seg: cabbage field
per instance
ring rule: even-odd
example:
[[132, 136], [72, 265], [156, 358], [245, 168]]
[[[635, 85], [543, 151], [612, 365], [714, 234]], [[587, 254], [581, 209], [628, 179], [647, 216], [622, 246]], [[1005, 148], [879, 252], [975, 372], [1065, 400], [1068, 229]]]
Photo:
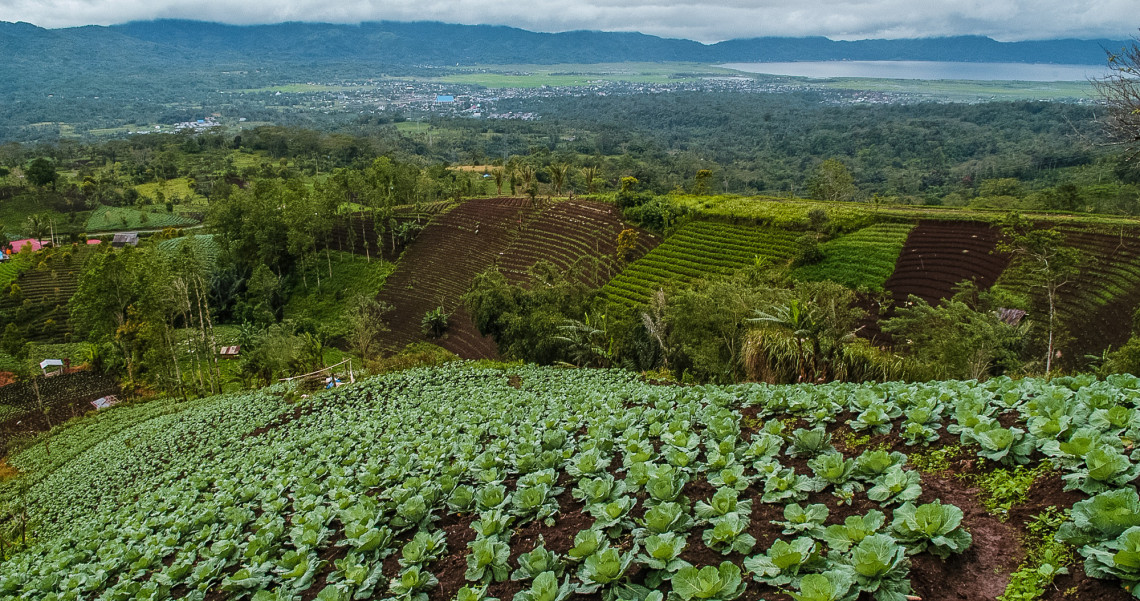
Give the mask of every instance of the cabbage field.
[[[458, 363], [375, 378], [306, 398], [282, 384], [262, 391], [192, 400], [165, 399], [122, 406], [69, 423], [51, 437], [7, 459], [25, 475], [0, 485], [3, 514], [26, 512], [29, 546], [0, 564], [0, 596], [7, 599], [98, 600], [165, 599], [339, 600], [359, 599], [560, 601], [564, 599], [882, 601], [996, 598], [1010, 582], [1048, 598], [1072, 592], [1082, 599], [1124, 598], [1140, 578], [1140, 498], [1137, 494], [1140, 379], [1131, 376], [957, 382], [802, 386], [654, 386], [627, 372], [523, 367], [502, 370]], [[1033, 480], [1025, 497], [995, 504], [999, 489], [1027, 475]], [[1048, 534], [1028, 555], [1022, 544], [1042, 531]]]

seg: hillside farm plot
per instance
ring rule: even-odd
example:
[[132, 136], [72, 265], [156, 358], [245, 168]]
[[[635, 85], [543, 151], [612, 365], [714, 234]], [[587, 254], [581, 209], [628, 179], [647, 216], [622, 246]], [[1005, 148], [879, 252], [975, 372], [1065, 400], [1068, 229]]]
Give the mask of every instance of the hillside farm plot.
[[[79, 590], [87, 597], [241, 598], [257, 590], [259, 598], [348, 599], [421, 595], [431, 601], [485, 596], [511, 600], [520, 592], [555, 594], [560, 587], [609, 599], [656, 590], [675, 599], [776, 600], [822, 591], [816, 598], [891, 601], [913, 594], [927, 601], [995, 599], [1005, 590], [1012, 571], [1038, 579], [1047, 590], [1079, 590], [1081, 599], [1122, 601], [1134, 567], [1111, 557], [1140, 533], [1140, 498], [1131, 484], [1140, 468], [1121, 441], [1136, 436], [1137, 377], [1069, 378], [869, 385], [653, 387], [628, 372], [521, 367], [501, 372], [460, 363], [374, 378], [292, 404], [285, 386], [184, 402], [167, 399], [115, 408], [78, 420], [8, 459], [27, 481], [0, 483], [0, 502], [23, 493], [39, 538], [0, 566], [0, 589], [13, 599], [57, 598]], [[1034, 518], [1080, 554], [1052, 557], [1071, 573], [1045, 576], [1019, 543]], [[1021, 497], [996, 500], [973, 483], [1028, 472], [1038, 474]]]
[[684, 283], [709, 276], [730, 274], [759, 260], [767, 260], [777, 264], [788, 261], [794, 252], [794, 241], [799, 233], [773, 227], [750, 226], [711, 222], [694, 222], [684, 226], [661, 244], [613, 278], [603, 289], [605, 296], [612, 301], [632, 306], [644, 305], [656, 290], [677, 283]]
[[13, 437], [46, 430], [67, 420], [93, 410], [91, 401], [110, 394], [118, 394], [119, 388], [111, 378], [88, 371], [78, 371], [45, 378], [41, 377], [34, 383], [29, 381], [19, 382], [0, 387], [0, 449], [7, 448], [8, 441]]
[[[1113, 234], [1060, 226], [1066, 242], [1081, 253], [1082, 260], [1078, 274], [1072, 281], [1061, 289], [1058, 302], [1058, 311], [1063, 323], [1081, 325], [1072, 329], [1073, 343], [1065, 352], [1074, 359], [1090, 355], [1099, 355], [1105, 348], [1122, 346], [1129, 338], [1133, 316], [1140, 302], [1140, 233], [1134, 228], [1122, 228]], [[1043, 294], [1014, 264], [1000, 280], [1001, 284], [1030, 296], [1039, 296]]]
[[[517, 282], [526, 281], [531, 267], [541, 260], [549, 261], [564, 271], [579, 270], [582, 278], [591, 285], [600, 286], [616, 274], [621, 266], [616, 256], [618, 235], [625, 229], [633, 227], [623, 221], [618, 210], [612, 205], [587, 201], [559, 201], [535, 219], [528, 222], [499, 263], [501, 271], [510, 279]], [[635, 228], [638, 233], [637, 245], [627, 259], [634, 262], [659, 243], [659, 238], [652, 233]]]
[[0, 298], [0, 309], [22, 332], [26, 339], [37, 342], [67, 342], [71, 331], [69, 303], [78, 286], [78, 279], [84, 262], [95, 250], [91, 246], [75, 246], [41, 251], [30, 257], [35, 266], [22, 272]]
[[922, 221], [910, 232], [892, 273], [883, 286], [897, 305], [906, 303], [909, 295], [915, 295], [932, 304], [953, 295], [955, 285], [963, 281], [974, 281], [983, 291], [995, 283], [1008, 264], [1010, 257], [994, 252], [1001, 232], [987, 224], [979, 222], [957, 221]]
[[90, 232], [148, 229], [159, 229], [169, 227], [180, 227], [196, 225], [200, 222], [196, 219], [165, 211], [147, 211], [123, 207], [113, 207], [101, 206], [92, 212], [87, 221], [86, 230]]
[[[496, 266], [515, 282], [524, 281], [530, 268], [540, 260], [547, 260], [562, 268], [590, 265], [582, 275], [593, 283], [604, 281], [607, 270], [612, 270], [617, 234], [628, 227], [610, 205], [581, 201], [560, 201], [536, 204], [524, 198], [486, 198], [469, 200], [453, 208], [442, 206], [440, 211], [402, 254], [396, 269], [386, 282], [378, 298], [394, 307], [387, 319], [393, 329], [383, 336], [387, 346], [394, 350], [424, 338], [420, 330], [424, 314], [440, 306], [451, 313], [450, 328], [438, 344], [464, 358], [497, 357], [497, 350], [492, 340], [479, 334], [460, 300], [479, 273]], [[633, 256], [641, 255], [656, 242], [655, 236], [641, 231]]]
[[199, 234], [201, 235], [184, 236], [163, 241], [158, 244], [159, 251], [175, 256], [185, 247], [191, 248], [205, 264], [211, 266], [215, 265], [217, 257], [220, 252], [220, 247], [213, 234]]
[[464, 358], [497, 357], [494, 341], [479, 334], [460, 300], [478, 274], [495, 265], [509, 248], [524, 224], [534, 218], [538, 211], [528, 199], [514, 198], [471, 199], [433, 220], [403, 253], [395, 271], [389, 276], [378, 298], [394, 307], [387, 317], [391, 330], [384, 335], [384, 342], [391, 350], [397, 350], [410, 343], [422, 340], [421, 320], [427, 312], [441, 306], [450, 314], [450, 328], [438, 344]]
[[892, 274], [909, 233], [914, 228], [914, 224], [877, 224], [829, 241], [821, 245], [823, 259], [817, 264], [802, 267], [793, 271], [793, 278], [811, 281], [829, 280], [854, 289], [863, 288], [875, 292], [883, 291], [886, 281]]

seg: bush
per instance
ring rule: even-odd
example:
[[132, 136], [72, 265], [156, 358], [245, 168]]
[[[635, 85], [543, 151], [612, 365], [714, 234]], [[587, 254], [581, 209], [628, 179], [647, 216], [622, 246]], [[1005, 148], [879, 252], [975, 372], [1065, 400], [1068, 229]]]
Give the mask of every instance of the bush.
[[800, 266], [816, 264], [823, 260], [824, 256], [816, 234], [810, 233], [799, 237], [796, 241], [796, 252], [793, 261], [793, 266]]

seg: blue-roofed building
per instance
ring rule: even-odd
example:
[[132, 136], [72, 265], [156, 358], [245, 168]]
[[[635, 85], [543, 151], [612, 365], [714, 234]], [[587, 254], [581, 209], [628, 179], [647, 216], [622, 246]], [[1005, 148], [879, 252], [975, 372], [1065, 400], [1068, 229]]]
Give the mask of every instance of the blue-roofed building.
[[437, 103], [451, 103], [455, 101], [454, 96], [450, 95], [437, 95], [436, 100]]

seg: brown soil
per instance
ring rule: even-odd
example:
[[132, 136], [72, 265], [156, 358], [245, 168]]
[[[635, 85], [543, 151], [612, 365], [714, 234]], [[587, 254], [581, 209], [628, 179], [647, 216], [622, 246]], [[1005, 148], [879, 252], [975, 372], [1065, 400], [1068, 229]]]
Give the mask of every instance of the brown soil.
[[[955, 285], [964, 280], [974, 281], [980, 289], [987, 289], [995, 282], [1009, 263], [1009, 256], [993, 252], [1001, 232], [986, 223], [967, 221], [921, 221], [909, 234], [891, 275], [883, 286], [895, 306], [904, 306], [911, 294], [915, 295], [932, 304], [952, 296]], [[863, 335], [872, 340], [883, 336], [873, 322], [865, 328]]]
[[[480, 335], [460, 300], [476, 276], [496, 265], [513, 281], [523, 281], [529, 268], [540, 260], [549, 260], [561, 269], [568, 269], [593, 257], [599, 259], [599, 268], [583, 271], [583, 279], [598, 285], [610, 276], [614, 267], [607, 262], [616, 247], [616, 233], [627, 227], [612, 206], [585, 201], [561, 201], [551, 205], [522, 198], [488, 198], [470, 200], [433, 219], [401, 256], [397, 269], [388, 279], [378, 298], [394, 307], [387, 317], [392, 330], [384, 335], [384, 346], [391, 350], [399, 350], [409, 343], [424, 340], [420, 327], [422, 315], [440, 305], [451, 314], [449, 330], [442, 338], [432, 341], [464, 358], [496, 358], [498, 349], [492, 339]], [[657, 243], [649, 233], [642, 233], [635, 258]]]

